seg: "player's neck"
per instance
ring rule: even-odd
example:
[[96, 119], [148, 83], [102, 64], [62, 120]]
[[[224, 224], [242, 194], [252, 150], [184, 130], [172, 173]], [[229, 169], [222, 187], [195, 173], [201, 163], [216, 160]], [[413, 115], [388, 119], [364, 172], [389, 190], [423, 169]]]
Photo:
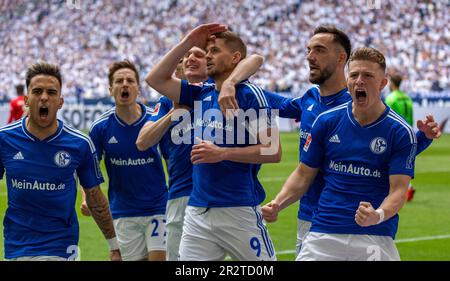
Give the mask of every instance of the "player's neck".
[[25, 121], [25, 125], [28, 132], [35, 137], [40, 140], [43, 140], [49, 137], [54, 134], [55, 134], [58, 129], [58, 120], [55, 118], [54, 122], [49, 126], [45, 127], [40, 126], [34, 122], [32, 120], [30, 117], [27, 117]]
[[361, 126], [365, 126], [370, 124], [376, 121], [383, 114], [386, 109], [386, 107], [383, 102], [380, 101], [380, 103], [377, 103], [375, 106], [367, 108], [359, 108], [353, 103], [352, 109], [352, 113], [355, 119]]
[[347, 87], [345, 76], [343, 72], [341, 73], [336, 73], [333, 75], [326, 81], [320, 85], [320, 95], [323, 96], [328, 96], [333, 95], [337, 93], [343, 89]]
[[216, 87], [215, 85], [216, 90], [220, 92], [220, 90], [224, 81], [229, 77], [232, 71], [228, 72], [225, 72], [219, 75], [217, 75], [213, 77], [210, 77], [214, 79], [215, 83]]
[[130, 125], [132, 124], [140, 118], [142, 114], [142, 110], [140, 105], [136, 103], [129, 105], [116, 105], [116, 113], [119, 118], [127, 124]]

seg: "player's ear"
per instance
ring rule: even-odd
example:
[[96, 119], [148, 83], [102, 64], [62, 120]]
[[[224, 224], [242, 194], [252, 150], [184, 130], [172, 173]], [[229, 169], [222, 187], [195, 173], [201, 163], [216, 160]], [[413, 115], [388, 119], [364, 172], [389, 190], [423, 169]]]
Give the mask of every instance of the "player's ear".
[[233, 53], [232, 62], [233, 64], [237, 65], [240, 61], [242, 56], [240, 52], [238, 51], [237, 51]]
[[24, 102], [26, 107], [29, 107], [28, 96], [29, 95], [24, 95]]
[[64, 103], [64, 98], [62, 97], [60, 97], [60, 102], [58, 108], [59, 109], [61, 109]]
[[112, 91], [112, 87], [111, 85], [108, 89], [109, 90], [109, 94], [112, 98], [113, 94]]
[[387, 76], [385, 75], [384, 74], [383, 80], [381, 82], [380, 87], [380, 91], [382, 91], [387, 84], [388, 82]]

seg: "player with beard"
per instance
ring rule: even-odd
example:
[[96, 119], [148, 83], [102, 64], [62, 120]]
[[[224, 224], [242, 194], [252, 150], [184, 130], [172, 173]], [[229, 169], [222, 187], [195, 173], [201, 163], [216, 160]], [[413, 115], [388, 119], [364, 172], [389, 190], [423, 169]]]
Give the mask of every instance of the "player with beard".
[[[351, 100], [346, 84], [345, 75], [345, 65], [351, 52], [351, 42], [347, 35], [341, 30], [333, 26], [322, 25], [316, 28], [307, 46], [307, 60], [310, 68], [309, 79], [311, 83], [316, 84], [298, 98], [290, 99], [282, 97], [276, 94], [266, 93], [267, 99], [273, 109], [279, 109], [280, 117], [297, 119], [301, 121], [299, 151], [303, 148], [314, 121], [319, 114]], [[317, 207], [319, 197], [324, 185], [323, 175], [320, 170], [310, 187], [300, 200], [297, 223], [297, 234], [296, 253], [299, 253], [302, 243], [310, 229], [314, 211]], [[418, 128], [425, 132], [417, 132], [418, 146], [418, 154], [431, 144], [432, 138], [439, 137], [440, 133], [432, 117], [418, 122]], [[223, 87], [220, 94], [231, 100], [234, 96], [234, 87]], [[265, 213], [269, 206], [263, 206], [262, 210], [266, 220], [271, 222], [277, 219], [269, 212]], [[236, 109], [231, 102], [224, 102], [220, 105], [225, 109]]]
[[[231, 142], [219, 143], [225, 132], [238, 133], [234, 126], [242, 125], [237, 120], [231, 125], [225, 123], [218, 104], [218, 92], [235, 67], [246, 55], [246, 47], [237, 35], [226, 31], [226, 27], [218, 24], [205, 24], [194, 29], [161, 60], [152, 70], [146, 79], [150, 86], [174, 101], [193, 107], [195, 102], [198, 116], [193, 119], [204, 140], [197, 139], [197, 143], [192, 147], [191, 160], [193, 164], [193, 187], [186, 212], [180, 249], [180, 260], [222, 260], [227, 253], [233, 258], [239, 260], [276, 260], [272, 243], [262, 220], [259, 204], [264, 200], [264, 191], [257, 178], [260, 163], [280, 161], [281, 153], [278, 139], [251, 145], [250, 138], [262, 140], [254, 135], [250, 136], [249, 131], [245, 131], [245, 141], [239, 145], [235, 133]], [[205, 84], [201, 87], [190, 85], [186, 82], [177, 79], [171, 76], [180, 58], [194, 46], [206, 48], [208, 75], [214, 79], [215, 84]], [[259, 113], [268, 111], [268, 105], [261, 89], [245, 80], [237, 85], [237, 99], [240, 107], [246, 110], [253, 109]], [[256, 115], [250, 119], [259, 123], [259, 130], [254, 132], [270, 136], [270, 127], [260, 115]], [[271, 150], [266, 154], [262, 153], [263, 149]], [[206, 141], [206, 139], [216, 142], [216, 144]], [[223, 149], [227, 148], [226, 154]]]
[[[167, 250], [167, 260], [172, 261], [177, 260], [181, 238], [186, 206], [192, 189], [192, 163], [190, 160], [190, 155], [192, 148], [193, 138], [192, 125], [187, 118], [175, 122], [171, 120], [176, 117], [191, 113], [191, 119], [193, 111], [188, 107], [180, 105], [171, 101], [167, 97], [162, 96], [156, 106], [151, 118], [140, 131], [136, 144], [139, 150], [144, 150], [154, 145], [159, 143], [163, 155], [168, 166], [169, 182], [169, 190], [168, 201], [166, 210]], [[204, 81], [209, 80], [205, 83], [213, 83], [215, 82], [207, 77], [206, 64], [206, 52], [198, 47], [194, 47], [186, 53], [178, 65], [175, 71], [175, 77], [189, 81], [189, 83], [201, 86]], [[235, 81], [241, 81], [247, 78], [260, 68], [263, 58], [258, 55], [252, 55], [240, 62], [228, 79]], [[178, 141], [183, 138], [189, 141], [178, 143]], [[177, 110], [182, 108], [187, 111]]]

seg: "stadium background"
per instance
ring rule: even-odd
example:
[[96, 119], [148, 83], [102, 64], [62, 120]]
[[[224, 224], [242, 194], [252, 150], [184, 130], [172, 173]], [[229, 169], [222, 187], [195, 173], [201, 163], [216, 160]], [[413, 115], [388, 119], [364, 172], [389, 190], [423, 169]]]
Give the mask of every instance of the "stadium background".
[[[248, 43], [249, 53], [259, 53], [265, 57], [265, 64], [251, 80], [267, 89], [289, 96], [300, 96], [309, 86], [305, 47], [314, 27], [320, 24], [335, 24], [349, 34], [354, 48], [365, 45], [378, 48], [386, 55], [388, 67], [397, 67], [406, 77], [401, 87], [414, 99], [415, 119], [424, 118], [426, 113], [432, 112], [441, 123], [446, 121], [450, 116], [450, 1], [372, 0], [332, 1], [267, 0], [261, 1], [190, 1], [186, 0], [154, 1], [83, 0], [49, 1], [0, 0], [0, 58], [0, 125], [5, 124], [8, 114], [8, 101], [15, 96], [14, 85], [23, 83], [27, 66], [40, 59], [59, 64], [63, 73], [65, 105], [59, 117], [84, 131], [90, 123], [112, 104], [107, 91], [107, 67], [112, 61], [127, 58], [138, 64], [141, 78], [142, 101], [153, 104], [159, 95], [143, 83], [143, 78], [154, 63], [194, 26], [207, 22], [220, 22], [228, 25]], [[445, 135], [416, 159], [416, 198], [402, 209], [397, 241], [402, 260], [450, 260], [450, 135]], [[278, 164], [263, 165], [259, 178], [266, 188], [268, 200], [274, 196], [298, 162], [298, 135], [294, 129], [299, 125], [282, 119], [281, 125], [286, 132], [282, 134], [283, 160]], [[268, 226], [280, 260], [292, 259], [295, 240], [297, 204], [282, 214], [278, 223]], [[91, 218], [80, 217], [80, 243], [82, 260], [103, 260], [107, 258], [106, 244]], [[2, 220], [6, 207], [6, 187], [3, 179], [0, 183], [0, 217]], [[3, 239], [0, 234], [0, 257], [3, 257]], [[450, 133], [450, 123], [443, 128]]]

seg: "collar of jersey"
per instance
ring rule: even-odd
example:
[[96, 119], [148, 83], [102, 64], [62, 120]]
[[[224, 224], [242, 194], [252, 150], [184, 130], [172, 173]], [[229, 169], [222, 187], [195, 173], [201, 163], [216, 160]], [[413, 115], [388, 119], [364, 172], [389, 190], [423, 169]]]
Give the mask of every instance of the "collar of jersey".
[[58, 124], [58, 128], [56, 132], [48, 137], [42, 140], [39, 139], [33, 135], [27, 130], [26, 125], [26, 118], [22, 118], [22, 129], [25, 135], [29, 138], [34, 141], [41, 142], [49, 142], [57, 138], [60, 134], [63, 128], [63, 123], [61, 120], [57, 119]]
[[357, 127], [364, 128], [368, 128], [373, 127], [377, 125], [383, 121], [387, 116], [390, 110], [390, 109], [385, 103], [386, 108], [382, 115], [376, 120], [373, 122], [364, 126], [362, 126], [357, 122], [352, 113], [352, 101], [350, 101], [348, 102], [347, 111], [347, 115], [353, 125]]
[[[343, 96], [347, 94], [348, 94], [348, 88], [346, 87], [334, 94], [329, 96], [321, 96], [320, 93], [320, 88], [321, 87], [317, 86], [319, 98], [321, 103], [323, 103], [327, 105], [330, 105], [334, 103]], [[343, 103], [345, 103], [344, 101]]]
[[140, 118], [133, 123], [129, 125], [127, 124], [123, 121], [120, 118], [117, 114], [116, 111], [116, 107], [114, 110], [114, 116], [117, 121], [121, 126], [128, 127], [132, 127], [136, 126], [142, 122], [147, 114], [147, 109], [143, 104], [139, 103], [137, 103], [141, 108], [141, 114]]

